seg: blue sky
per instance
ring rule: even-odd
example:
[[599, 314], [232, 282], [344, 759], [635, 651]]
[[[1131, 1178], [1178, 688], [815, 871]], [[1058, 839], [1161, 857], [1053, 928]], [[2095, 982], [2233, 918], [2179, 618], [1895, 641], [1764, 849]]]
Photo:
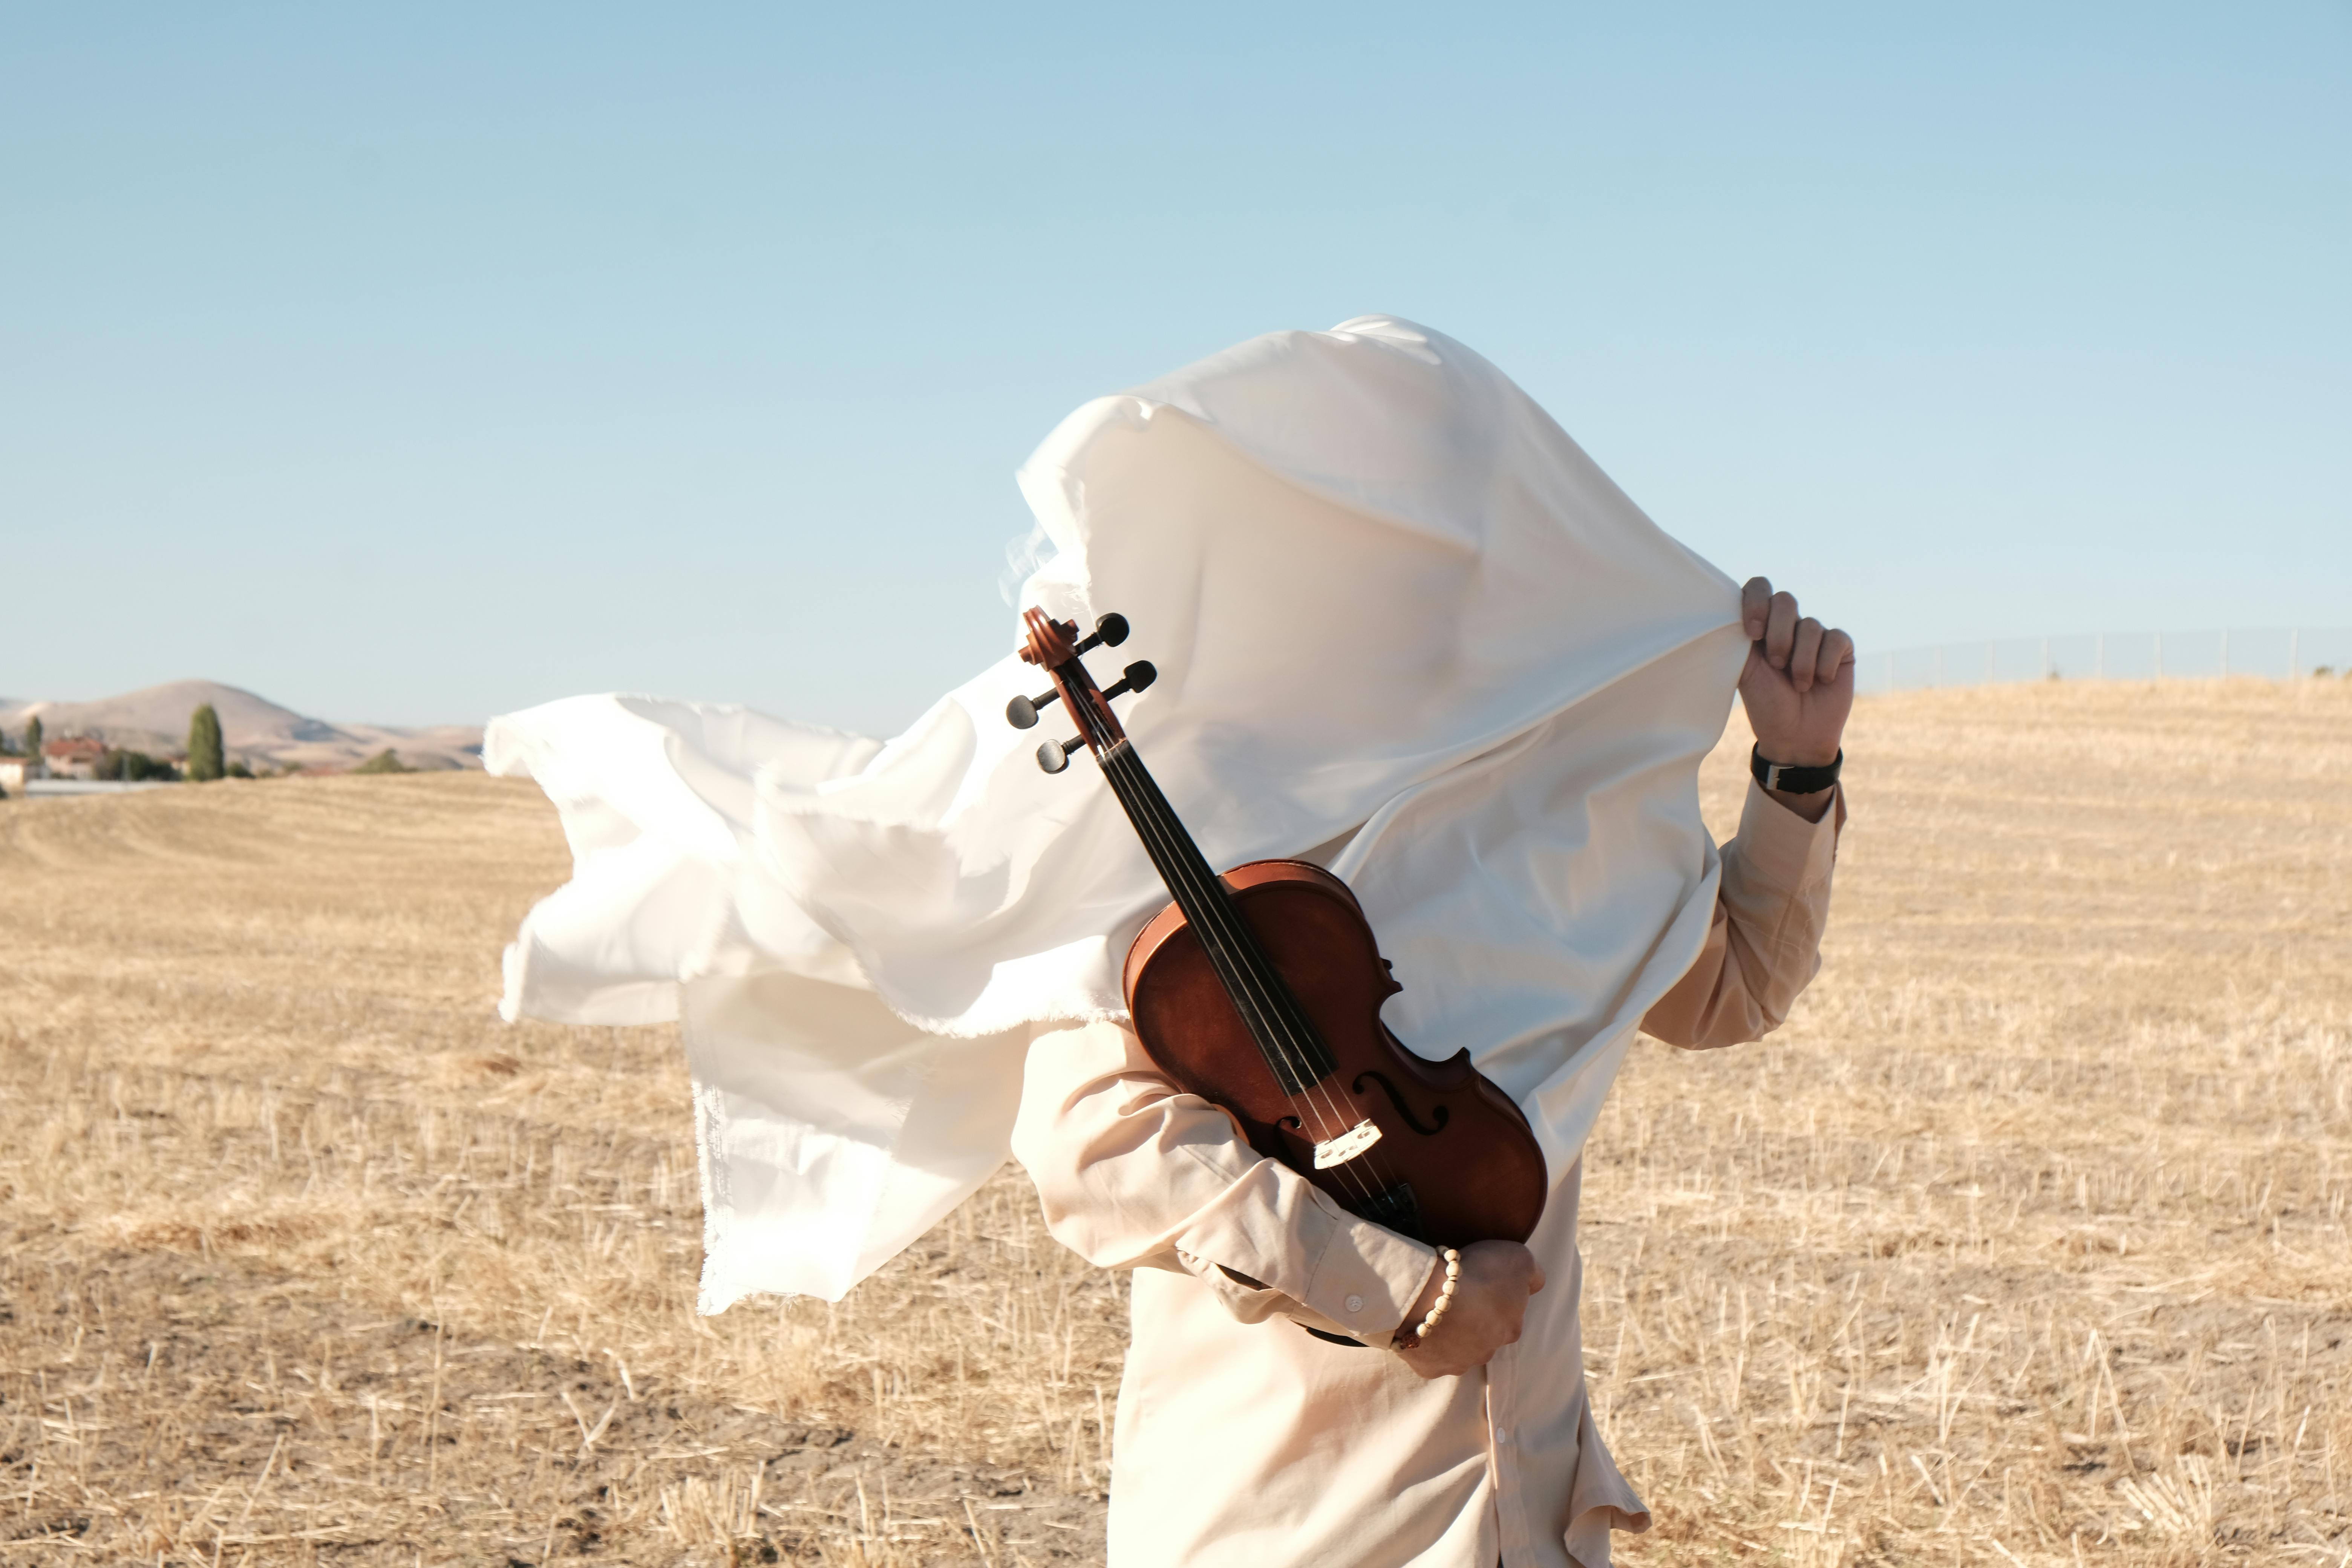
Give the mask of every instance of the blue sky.
[[1389, 310], [1465, 339], [1521, 380], [1659, 521], [1736, 574], [1769, 571], [1874, 647], [2078, 629], [2352, 623], [2352, 15], [2340, 1], [2248, 6], [1011, 7], [12, 6], [0, 13], [0, 581], [10, 608], [0, 695], [77, 699], [201, 674], [333, 719], [463, 721], [573, 691], [622, 688], [723, 700], [887, 732], [1009, 642], [1003, 546], [1027, 528], [1011, 471], [1069, 408], [1259, 331]]

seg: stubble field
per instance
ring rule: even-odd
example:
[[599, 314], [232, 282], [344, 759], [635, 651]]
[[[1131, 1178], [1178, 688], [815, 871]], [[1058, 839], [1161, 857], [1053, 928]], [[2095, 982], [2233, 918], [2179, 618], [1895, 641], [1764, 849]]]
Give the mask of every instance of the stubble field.
[[[1008, 1173], [845, 1304], [770, 1303], [694, 1318], [699, 1202], [682, 1068], [670, 1031], [504, 1027], [493, 1016], [499, 946], [569, 864], [551, 811], [528, 784], [439, 776], [269, 781], [0, 807], [0, 1560], [16, 1563], [1098, 1562], [1108, 1413], [1122, 1342], [1122, 1286], [1048, 1241], [1018, 1173]], [[2352, 1563], [2352, 686], [2309, 681], [2057, 686], [1907, 694], [1862, 703], [1848, 742], [1853, 800], [1823, 976], [1771, 1042], [1717, 1054], [1639, 1049], [1588, 1152], [1586, 1354], [1599, 1420], [1659, 1522], [1618, 1548], [1626, 1563]], [[1735, 736], [1707, 766], [1709, 817], [1728, 832], [1740, 780]]]

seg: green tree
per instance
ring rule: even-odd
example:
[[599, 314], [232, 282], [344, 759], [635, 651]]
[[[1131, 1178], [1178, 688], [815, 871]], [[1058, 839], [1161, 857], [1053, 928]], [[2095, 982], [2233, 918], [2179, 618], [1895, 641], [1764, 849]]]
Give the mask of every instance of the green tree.
[[205, 702], [196, 707], [192, 713], [187, 742], [186, 776], [192, 782], [207, 782], [221, 779], [226, 771], [221, 726], [214, 706]]
[[168, 759], [159, 759], [142, 752], [108, 747], [94, 769], [99, 780], [127, 782], [171, 782], [179, 776]]
[[402, 763], [393, 750], [387, 749], [350, 770], [356, 774], [405, 773], [416, 771]]
[[25, 734], [25, 751], [27, 755], [37, 758], [40, 757], [44, 738], [44, 729], [40, 716], [35, 715], [28, 721]]

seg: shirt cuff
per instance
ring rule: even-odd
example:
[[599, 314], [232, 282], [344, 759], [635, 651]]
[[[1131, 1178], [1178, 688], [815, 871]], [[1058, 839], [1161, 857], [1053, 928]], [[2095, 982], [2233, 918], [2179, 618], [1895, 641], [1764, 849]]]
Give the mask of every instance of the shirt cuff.
[[1371, 1345], [1387, 1345], [1424, 1287], [1439, 1258], [1434, 1249], [1349, 1213], [1297, 1173], [1268, 1160], [1259, 1178], [1274, 1182], [1277, 1194], [1272, 1205], [1243, 1205], [1204, 1216], [1174, 1242], [1181, 1251], [1212, 1260], [1292, 1300], [1308, 1313]]
[[1327, 1320], [1346, 1325], [1350, 1333], [1374, 1346], [1386, 1347], [1399, 1330], [1440, 1259], [1436, 1250], [1342, 1211], [1340, 1224], [1313, 1268], [1299, 1302]]
[[1802, 893], [1828, 879], [1833, 867], [1837, 839], [1847, 815], [1843, 786], [1838, 785], [1831, 807], [1818, 822], [1810, 822], [1771, 796], [1751, 778], [1736, 840], [1746, 874], [1751, 879], [1791, 894]]

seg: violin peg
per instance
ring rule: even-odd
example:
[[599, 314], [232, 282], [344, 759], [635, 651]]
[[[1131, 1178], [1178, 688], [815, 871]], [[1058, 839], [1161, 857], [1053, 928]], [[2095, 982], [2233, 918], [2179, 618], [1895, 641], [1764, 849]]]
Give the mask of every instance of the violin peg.
[[[1125, 616], [1112, 612], [1098, 618], [1095, 631], [1075, 645], [1075, 653], [1083, 654], [1099, 646], [1117, 647], [1126, 641], [1129, 634], [1129, 625]], [[1069, 629], [1075, 633], [1075, 626]]]
[[1013, 727], [1024, 730], [1034, 727], [1038, 721], [1040, 710], [1058, 700], [1059, 690], [1050, 690], [1037, 697], [1016, 696], [1008, 702], [1005, 712], [1008, 722]]
[[1041, 743], [1035, 754], [1038, 764], [1042, 771], [1049, 774], [1055, 774], [1067, 769], [1069, 756], [1085, 744], [1083, 739], [1075, 737], [1066, 742], [1046, 741]]
[[1126, 667], [1122, 679], [1105, 690], [1103, 694], [1107, 700], [1129, 693], [1139, 693], [1150, 687], [1157, 679], [1156, 667], [1148, 661], [1137, 661]]

